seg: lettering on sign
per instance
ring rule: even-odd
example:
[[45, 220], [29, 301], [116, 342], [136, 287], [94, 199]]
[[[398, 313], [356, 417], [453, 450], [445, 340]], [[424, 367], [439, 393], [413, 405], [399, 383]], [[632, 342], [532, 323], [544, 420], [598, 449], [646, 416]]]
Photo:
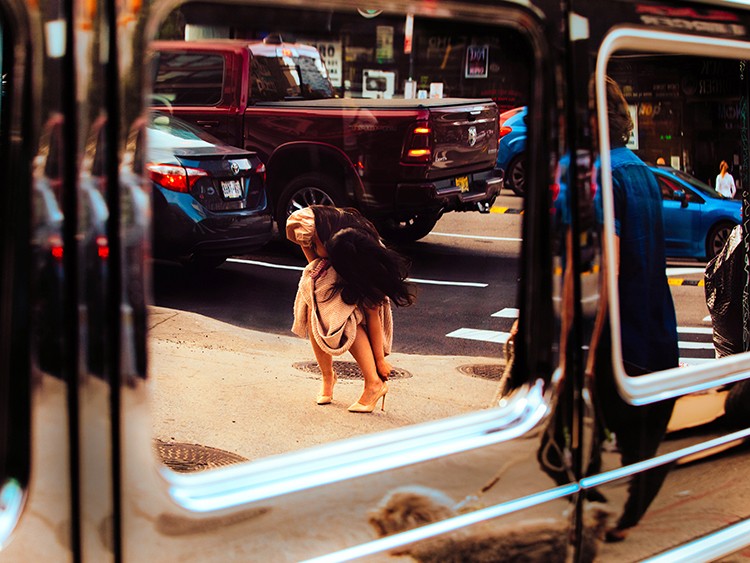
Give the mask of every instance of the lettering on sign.
[[319, 52], [328, 71], [331, 82], [334, 87], [342, 87], [342, 45], [340, 41], [328, 42], [317, 41], [315, 45]]

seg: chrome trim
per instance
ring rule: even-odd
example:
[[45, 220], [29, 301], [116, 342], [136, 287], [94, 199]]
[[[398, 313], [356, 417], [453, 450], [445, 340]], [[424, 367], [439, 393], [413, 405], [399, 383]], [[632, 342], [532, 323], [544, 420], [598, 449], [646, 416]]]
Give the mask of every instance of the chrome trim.
[[[597, 57], [595, 78], [598, 121], [604, 221], [604, 245], [607, 256], [614, 256], [614, 210], [613, 206], [609, 134], [607, 115], [605, 80], [608, 60], [617, 49], [627, 49], [642, 51], [646, 45], [650, 53], [656, 51], [672, 54], [721, 57], [731, 59], [750, 59], [750, 42], [632, 28], [617, 28], [604, 38]], [[619, 392], [627, 402], [636, 405], [649, 404], [745, 379], [750, 375], [750, 352], [722, 358], [702, 365], [674, 368], [651, 374], [635, 377], [628, 376], [624, 370], [619, 332], [620, 320], [620, 308], [616, 276], [612, 268], [607, 268], [607, 289], [610, 296], [610, 321], [612, 337], [612, 354], [613, 368]]]
[[649, 563], [694, 563], [714, 561], [721, 557], [734, 553], [750, 545], [750, 520], [745, 520], [723, 529], [650, 558], [643, 560]]
[[587, 489], [617, 480], [628, 476], [646, 471], [658, 466], [673, 462], [685, 457], [705, 451], [750, 437], [750, 428], [729, 434], [692, 446], [673, 451], [663, 455], [600, 474], [580, 479], [581, 489]]
[[511, 501], [443, 520], [366, 543], [311, 559], [305, 561], [305, 563], [330, 563], [346, 561], [366, 556], [372, 555], [427, 539], [431, 539], [437, 536], [547, 502], [565, 497], [577, 493], [581, 488], [575, 483], [567, 485]]
[[298, 452], [263, 459], [254, 462], [196, 474], [178, 474], [166, 468], [160, 468], [161, 475], [168, 482], [170, 495], [176, 503], [188, 510], [196, 512], [218, 511], [261, 500], [377, 473], [492, 445], [522, 436], [535, 427], [549, 410], [543, 396], [543, 380], [537, 380], [535, 384], [519, 389], [513, 398], [502, 406], [470, 414], [374, 434], [312, 448]]

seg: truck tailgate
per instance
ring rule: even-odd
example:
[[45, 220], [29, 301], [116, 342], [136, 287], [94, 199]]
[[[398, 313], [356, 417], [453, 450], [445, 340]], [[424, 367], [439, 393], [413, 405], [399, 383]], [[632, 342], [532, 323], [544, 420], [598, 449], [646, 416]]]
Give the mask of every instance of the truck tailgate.
[[432, 164], [432, 173], [468, 167], [475, 170], [494, 166], [497, 155], [498, 141], [498, 108], [492, 101], [483, 103], [437, 106], [430, 107], [430, 123], [433, 134], [434, 150]]

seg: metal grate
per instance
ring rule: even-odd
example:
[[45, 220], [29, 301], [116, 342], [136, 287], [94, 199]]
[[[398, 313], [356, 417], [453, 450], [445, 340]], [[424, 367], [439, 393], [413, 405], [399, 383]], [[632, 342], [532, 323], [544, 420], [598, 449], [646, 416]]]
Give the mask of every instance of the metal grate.
[[462, 373], [474, 377], [491, 380], [500, 380], [503, 376], [505, 369], [505, 364], [470, 364], [459, 366], [457, 369]]
[[201, 471], [248, 461], [246, 458], [230, 452], [211, 447], [193, 444], [165, 442], [157, 439], [154, 444], [159, 457], [164, 465], [177, 472], [185, 473]]
[[[358, 365], [354, 362], [333, 361], [333, 365], [334, 371], [339, 379], [362, 379], [363, 375]], [[293, 364], [293, 367], [304, 372], [311, 373], [318, 375], [321, 373], [317, 363], [315, 362], [300, 362]], [[397, 368], [394, 368], [389, 375], [389, 379], [403, 379], [412, 377], [412, 374], [405, 370]]]

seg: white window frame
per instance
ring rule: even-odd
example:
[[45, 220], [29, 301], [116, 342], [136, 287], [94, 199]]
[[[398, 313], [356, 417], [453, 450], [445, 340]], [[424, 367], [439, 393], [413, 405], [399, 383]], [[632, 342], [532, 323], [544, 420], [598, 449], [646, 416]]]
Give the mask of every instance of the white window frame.
[[[668, 54], [723, 58], [737, 60], [750, 60], [750, 42], [719, 38], [674, 33], [631, 27], [621, 27], [613, 30], [605, 37], [597, 56], [595, 78], [601, 173], [601, 183], [604, 221], [603, 236], [605, 254], [610, 257], [614, 256], [615, 247], [614, 214], [606, 91], [607, 64], [614, 53], [619, 50], [646, 51]], [[744, 379], [750, 376], [750, 352], [729, 356], [695, 366], [679, 367], [636, 377], [628, 376], [624, 369], [620, 333], [620, 307], [616, 274], [613, 267], [608, 266], [606, 280], [609, 299], [613, 370], [620, 394], [628, 402], [635, 405], [648, 404], [712, 388]]]

